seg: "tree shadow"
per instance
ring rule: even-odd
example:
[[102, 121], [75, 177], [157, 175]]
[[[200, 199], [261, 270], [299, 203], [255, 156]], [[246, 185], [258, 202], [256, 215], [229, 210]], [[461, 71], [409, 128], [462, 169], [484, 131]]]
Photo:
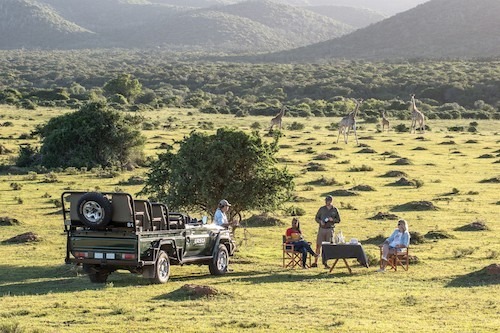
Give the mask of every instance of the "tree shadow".
[[483, 269], [473, 272], [464, 275], [458, 276], [449, 282], [445, 287], [460, 287], [464, 288], [480, 286], [487, 286], [500, 284], [500, 275], [490, 274], [487, 273], [487, 269], [483, 267]]

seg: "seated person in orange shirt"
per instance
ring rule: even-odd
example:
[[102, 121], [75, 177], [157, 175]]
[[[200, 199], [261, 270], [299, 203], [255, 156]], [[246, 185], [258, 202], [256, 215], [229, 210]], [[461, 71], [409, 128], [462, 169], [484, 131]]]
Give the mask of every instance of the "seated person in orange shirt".
[[305, 241], [302, 235], [299, 224], [299, 220], [296, 218], [292, 218], [292, 227], [286, 230], [286, 242], [294, 245], [294, 250], [302, 253], [302, 267], [307, 269], [306, 264], [307, 254], [308, 252], [315, 257], [319, 256], [312, 250], [312, 249], [309, 243]]

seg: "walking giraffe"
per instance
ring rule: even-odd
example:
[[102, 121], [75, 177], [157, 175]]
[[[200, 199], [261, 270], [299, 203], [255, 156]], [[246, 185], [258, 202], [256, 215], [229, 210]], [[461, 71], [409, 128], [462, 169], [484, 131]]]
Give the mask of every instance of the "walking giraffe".
[[359, 145], [356, 130], [356, 118], [360, 105], [363, 101], [363, 99], [358, 99], [360, 100], [355, 100], [356, 105], [355, 109], [342, 119], [338, 125], [339, 131], [337, 142], [338, 143], [341, 134], [342, 132], [344, 136], [344, 140], [347, 145], [348, 141], [348, 136], [351, 129], [353, 130], [355, 137], [357, 145]]
[[415, 99], [415, 94], [411, 94], [411, 104], [412, 120], [411, 124], [410, 133], [414, 132], [416, 133], [417, 124], [418, 122], [420, 132], [426, 133], [425, 132], [425, 118], [423, 113], [417, 109]]
[[386, 117], [385, 112], [385, 110], [381, 110], [382, 122], [382, 131], [383, 133], [386, 125], [387, 127], [388, 132], [390, 128], [390, 124], [389, 121]]
[[285, 108], [283, 105], [280, 111], [276, 116], [271, 119], [271, 126], [269, 130], [269, 131], [273, 131], [272, 130], [275, 125], [277, 125], [281, 131], [282, 125], [282, 117], [284, 116], [285, 112]]

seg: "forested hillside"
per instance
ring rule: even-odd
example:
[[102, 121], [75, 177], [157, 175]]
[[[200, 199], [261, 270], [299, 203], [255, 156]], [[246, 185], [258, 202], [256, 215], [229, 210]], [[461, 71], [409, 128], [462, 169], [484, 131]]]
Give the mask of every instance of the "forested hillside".
[[170, 5], [166, 2], [103, 0], [6, 0], [0, 4], [0, 14], [2, 33], [0, 37], [0, 49], [25, 48], [63, 49], [78, 48], [162, 48], [170, 50], [215, 52], [222, 53], [260, 53], [289, 49], [337, 37], [354, 30], [351, 26], [305, 9], [267, 0], [250, 0], [235, 4], [220, 3], [216, 6], [199, 8], [174, 3]]
[[445, 58], [473, 58], [492, 57], [500, 55], [500, 21], [497, 16], [500, 11], [500, 0], [432, 0], [408, 11], [401, 13], [363, 29], [358, 30], [346, 36], [336, 39], [266, 57], [267, 60], [280, 61], [303, 61], [308, 62], [336, 58], [362, 59]]
[[94, 37], [93, 32], [63, 18], [51, 8], [41, 3], [30, 0], [2, 0], [0, 3], [0, 48], [4, 49], [21, 48], [49, 48], [54, 47], [69, 48], [69, 46], [77, 46], [85, 42]]
[[[430, 118], [500, 118], [500, 61], [453, 61], [382, 63], [345, 61], [327, 64], [244, 64], [204, 62], [192, 58], [181, 58], [176, 54], [157, 51], [83, 51], [41, 52], [0, 51], [0, 102], [34, 110], [38, 105], [72, 107], [77, 108], [90, 100], [106, 100], [116, 108], [126, 110], [155, 109], [165, 107], [194, 107], [210, 113], [231, 113], [239, 116], [252, 115], [274, 115], [283, 103], [289, 108], [288, 116], [339, 116], [345, 114], [349, 106], [348, 98], [361, 98], [368, 100], [363, 104], [362, 117], [370, 121], [376, 120], [380, 110], [387, 110], [390, 115], [405, 118], [409, 117], [408, 102], [411, 94], [416, 94], [419, 107]], [[137, 80], [142, 87], [142, 91], [134, 91], [134, 97], [126, 92], [103, 89], [107, 83], [119, 77]]]
[[304, 8], [322, 15], [327, 16], [333, 19], [344, 23], [353, 27], [357, 29], [364, 27], [382, 20], [386, 18], [386, 16], [382, 14], [372, 10], [361, 8], [350, 7], [344, 6], [333, 6], [329, 5], [327, 6], [309, 6]]

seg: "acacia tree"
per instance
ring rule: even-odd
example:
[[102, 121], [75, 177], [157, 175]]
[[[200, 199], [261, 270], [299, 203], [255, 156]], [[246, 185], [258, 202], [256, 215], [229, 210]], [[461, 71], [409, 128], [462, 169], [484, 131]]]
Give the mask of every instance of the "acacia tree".
[[294, 189], [293, 176], [285, 169], [280, 169], [274, 156], [278, 149], [277, 145], [278, 137], [271, 143], [264, 142], [257, 133], [247, 134], [241, 131], [226, 129], [218, 129], [214, 135], [209, 135], [193, 132], [181, 142], [178, 151], [174, 152], [171, 146], [166, 152], [159, 155], [157, 160], [152, 163], [151, 170], [147, 176], [146, 184], [140, 194], [149, 195], [152, 199], [165, 202], [173, 209], [184, 208], [195, 210], [201, 209], [213, 215], [220, 199], [225, 198], [232, 204], [231, 217], [243, 211], [256, 209], [266, 211], [274, 209], [289, 198], [290, 192]]
[[106, 107], [105, 103], [95, 102], [83, 106], [80, 110], [50, 119], [48, 123], [37, 128], [36, 134], [40, 135], [42, 142], [40, 153], [41, 164], [47, 167], [90, 167], [101, 166], [105, 167], [114, 166], [122, 166], [129, 162], [136, 162], [142, 158], [145, 139], [136, 128], [138, 119], [126, 118], [120, 113]]

